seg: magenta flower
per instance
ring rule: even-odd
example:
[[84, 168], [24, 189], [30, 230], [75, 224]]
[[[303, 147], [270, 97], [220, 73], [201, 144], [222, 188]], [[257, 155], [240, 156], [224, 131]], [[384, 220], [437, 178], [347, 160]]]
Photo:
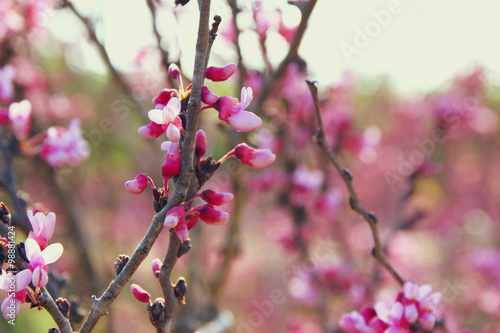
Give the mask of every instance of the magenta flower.
[[164, 227], [169, 228], [174, 228], [174, 231], [180, 240], [184, 241], [188, 239], [188, 229], [186, 224], [185, 217], [186, 213], [184, 207], [180, 206], [176, 206], [169, 210], [166, 215], [164, 222]]
[[32, 106], [29, 100], [24, 100], [18, 103], [12, 103], [9, 107], [9, 117], [11, 124], [12, 131], [16, 138], [20, 141], [26, 139], [31, 129], [31, 120]]
[[149, 293], [137, 284], [132, 284], [131, 286], [131, 290], [134, 297], [140, 302], [151, 304], [151, 299]]
[[154, 109], [148, 112], [148, 116], [151, 121], [157, 124], [162, 125], [167, 125], [174, 122], [181, 109], [181, 101], [176, 97], [172, 97], [168, 102], [166, 106], [161, 109]]
[[206, 68], [204, 73], [204, 77], [215, 82], [225, 81], [229, 78], [235, 73], [236, 69], [236, 64], [232, 63], [229, 64], [223, 67], [217, 67], [213, 66]]
[[[25, 269], [14, 276], [9, 273], [3, 272], [0, 276], [0, 288], [10, 293], [1, 305], [1, 311], [5, 319], [9, 320], [15, 318], [18, 314], [20, 310], [20, 306], [26, 301], [27, 293], [27, 288], [32, 278], [32, 274], [29, 269]], [[14, 292], [11, 292], [12, 288], [11, 285], [14, 284]]]
[[47, 246], [48, 241], [52, 236], [54, 231], [56, 219], [55, 213], [51, 212], [45, 215], [41, 212], [34, 214], [32, 210], [28, 210], [27, 214], [30, 222], [32, 226], [33, 230], [29, 232], [28, 238], [34, 239], [38, 244], [41, 250], [44, 250]]
[[80, 125], [80, 121], [77, 119], [73, 119], [70, 123], [67, 129], [58, 126], [54, 127], [50, 127], [47, 131], [47, 136], [42, 144], [40, 157], [53, 167], [60, 167], [64, 165], [76, 166], [85, 160], [90, 154], [88, 143], [83, 137]]
[[224, 121], [235, 128], [237, 131], [246, 132], [254, 130], [260, 127], [263, 121], [258, 116], [251, 112], [243, 110], [249, 105], [253, 98], [251, 88], [243, 87], [241, 93], [241, 102], [234, 98], [227, 96], [220, 97], [217, 102], [212, 106], [219, 111], [219, 119]]
[[158, 258], [157, 258], [152, 261], [152, 268], [154, 276], [157, 277], [157, 271], [158, 273], [161, 269], [162, 265], [162, 261]]
[[28, 269], [32, 272], [32, 282], [35, 287], [45, 287], [48, 282], [48, 267], [47, 265], [57, 261], [62, 254], [63, 250], [63, 246], [59, 243], [52, 244], [47, 246], [42, 252], [39, 245], [34, 239], [28, 238], [25, 244], [26, 255], [29, 261]]
[[230, 215], [226, 212], [220, 211], [216, 209], [211, 205], [207, 204], [204, 205], [196, 206], [189, 211], [188, 214], [197, 213], [200, 219], [204, 222], [211, 225], [220, 225], [226, 223], [229, 219]]
[[162, 143], [161, 148], [162, 150], [166, 150], [167, 152], [165, 160], [161, 168], [164, 181], [164, 185], [166, 189], [169, 180], [174, 176], [178, 175], [180, 171], [181, 161], [181, 154], [179, 148], [179, 143], [167, 141]]
[[203, 103], [210, 105], [215, 103], [218, 100], [218, 96], [210, 91], [206, 86], [203, 86], [202, 89], [201, 99]]
[[268, 166], [274, 162], [276, 155], [272, 153], [270, 149], [256, 149], [251, 147], [244, 143], [238, 145], [231, 151], [224, 156], [219, 162], [223, 162], [230, 156], [234, 156], [240, 160], [242, 164], [248, 165], [255, 168], [263, 168]]
[[14, 97], [14, 80], [16, 72], [13, 66], [8, 64], [1, 68], [0, 69], [0, 101], [7, 102], [11, 101]]
[[235, 196], [231, 193], [218, 193], [212, 190], [208, 189], [207, 189], [196, 195], [190, 200], [188, 201], [190, 202], [196, 198], [199, 197], [201, 198], [210, 205], [217, 206], [219, 206], [227, 203], [233, 200]]
[[206, 136], [204, 131], [200, 129], [201, 130], [198, 130], [196, 134], [195, 145], [195, 154], [197, 158], [197, 162], [198, 164], [206, 151]]
[[171, 98], [172, 94], [172, 93], [177, 94], [178, 92], [174, 89], [163, 89], [157, 96], [152, 99], [152, 104], [154, 104], [156, 108], [158, 108], [163, 109], [168, 103]]
[[138, 130], [139, 135], [147, 139], [153, 139], [157, 138], [163, 134], [164, 132], [162, 125], [158, 124], [152, 121], [149, 125], [141, 126]]
[[137, 195], [143, 192], [147, 187], [148, 182], [150, 183], [152, 188], [155, 188], [154, 183], [150, 177], [144, 174], [139, 174], [133, 179], [135, 180], [126, 181], [125, 186], [130, 193]]

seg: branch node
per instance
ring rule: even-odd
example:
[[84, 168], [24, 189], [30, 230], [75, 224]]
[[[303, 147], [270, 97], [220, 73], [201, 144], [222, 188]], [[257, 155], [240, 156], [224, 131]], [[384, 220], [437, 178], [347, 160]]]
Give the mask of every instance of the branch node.
[[377, 217], [376, 216], [373, 212], [369, 212], [367, 215], [372, 222], [372, 223], [376, 224], [378, 221]]
[[342, 173], [346, 180], [351, 181], [353, 180], [353, 177], [349, 170], [347, 168], [343, 168], [342, 171]]

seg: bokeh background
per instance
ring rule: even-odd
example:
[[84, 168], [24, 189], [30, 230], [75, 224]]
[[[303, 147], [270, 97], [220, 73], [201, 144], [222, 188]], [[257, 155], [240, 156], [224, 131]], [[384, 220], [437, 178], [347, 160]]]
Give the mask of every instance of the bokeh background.
[[[253, 170], [228, 160], [205, 188], [236, 193], [236, 201], [223, 207], [233, 216], [225, 226], [198, 225], [190, 232], [194, 248], [175, 266], [174, 275], [186, 277], [189, 287], [187, 303], [179, 312], [177, 332], [334, 332], [342, 314], [382, 300], [391, 302], [400, 288], [370, 256], [373, 242], [369, 228], [350, 208], [344, 184], [312, 138], [317, 133], [313, 105], [305, 79], [317, 80], [328, 140], [354, 177], [354, 183], [364, 207], [376, 213], [388, 258], [403, 277], [443, 293], [443, 315], [449, 332], [498, 332], [500, 328], [500, 241], [499, 234], [500, 180], [498, 173], [500, 146], [498, 130], [500, 50], [493, 36], [500, 24], [496, 17], [500, 5], [492, 0], [473, 3], [398, 1], [344, 2], [319, 0], [312, 13], [298, 53], [263, 101], [258, 102], [265, 80], [272, 76], [289, 50], [301, 14], [294, 1], [237, 1], [237, 21], [242, 58], [238, 58], [231, 7], [224, 1], [213, 1], [212, 11], [224, 19], [211, 54], [210, 65], [241, 64], [237, 74], [225, 83], [206, 83], [215, 94], [239, 97], [241, 86], [252, 86], [255, 100], [248, 109], [265, 119], [261, 129], [244, 136], [219, 121], [214, 110], [204, 110], [201, 125], [208, 137], [208, 153], [218, 159], [244, 138], [256, 147], [272, 149], [278, 160], [266, 170]], [[110, 60], [106, 63], [81, 20], [68, 8], [48, 0], [3, 0], [0, 4], [0, 69], [10, 63], [16, 70], [14, 99], [1, 101], [0, 108], [25, 98], [33, 104], [33, 134], [55, 125], [67, 126], [71, 119], [79, 117], [92, 154], [79, 166], [53, 168], [37, 157], [18, 157], [13, 161], [16, 184], [28, 206], [57, 213], [57, 228], [52, 240], [63, 243], [66, 252], [52, 269], [62, 285], [58, 295], [77, 299], [83, 314], [89, 307], [91, 294], [99, 295], [113, 277], [117, 254], [131, 254], [147, 229], [154, 213], [149, 190], [136, 197], [125, 190], [124, 182], [143, 172], [151, 176], [158, 185], [162, 182], [160, 168], [165, 156], [159, 147], [162, 140], [145, 140], [136, 133], [139, 127], [146, 124], [152, 98], [169, 85], [147, 1], [72, 1], [79, 14], [87, 19]], [[160, 45], [170, 62], [178, 62], [188, 83], [193, 68], [198, 14], [195, 1], [174, 8], [173, 1], [154, 1]], [[153, 332], [144, 304], [137, 302], [126, 287], [95, 332]], [[14, 327], [0, 320], [0, 330], [7, 332], [45, 332], [54, 325], [48, 314], [24, 305]], [[164, 231], [132, 280], [157, 297], [162, 290], [151, 272], [150, 261], [164, 256], [168, 245], [168, 235]], [[205, 328], [218, 317], [223, 329]], [[10, 202], [6, 192], [0, 192], [1, 201]], [[346, 57], [349, 46], [358, 50]], [[20, 231], [18, 241], [26, 239]]]

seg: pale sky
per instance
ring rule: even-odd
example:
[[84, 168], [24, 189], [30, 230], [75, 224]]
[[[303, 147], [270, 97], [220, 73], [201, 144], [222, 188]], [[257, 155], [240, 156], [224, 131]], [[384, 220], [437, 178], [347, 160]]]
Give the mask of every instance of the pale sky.
[[[355, 0], [349, 1], [319, 0], [310, 19], [310, 24], [299, 52], [307, 61], [313, 78], [324, 84], [337, 81], [344, 70], [350, 70], [362, 77], [389, 76], [396, 88], [403, 92], [427, 91], [440, 86], [455, 74], [471, 68], [476, 64], [482, 64], [493, 73], [491, 80], [497, 81], [500, 70], [500, 49], [497, 34], [500, 30], [500, 2], [496, 0], [460, 1], [452, 0], [419, 1], [415, 0]], [[77, 0], [76, 4], [85, 14], [103, 19], [98, 23], [98, 34], [104, 41], [114, 64], [123, 71], [131, 70], [133, 60], [139, 47], [154, 44], [149, 13], [144, 0]], [[176, 9], [179, 17], [179, 27], [175, 23], [175, 19], [170, 10], [160, 10], [160, 29], [165, 39], [173, 47], [171, 54], [177, 55], [177, 44], [182, 51], [182, 63], [184, 68], [190, 68], [194, 60], [195, 35], [197, 27], [197, 3], [193, 0], [185, 7]], [[81, 39], [78, 51], [86, 57], [83, 65], [97, 72], [105, 72], [97, 53], [82, 38], [83, 29], [70, 23], [75, 20], [68, 11], [57, 11], [49, 17], [50, 26], [59, 39], [71, 41]], [[241, 44], [248, 64], [255, 67], [262, 66], [262, 61], [255, 35], [251, 32], [242, 34]], [[274, 63], [279, 63], [286, 49], [283, 40], [276, 35], [271, 35], [269, 46], [270, 59]], [[221, 41], [214, 44], [214, 61], [222, 63], [231, 59], [235, 54]], [[224, 0], [213, 0], [212, 13], [228, 17]], [[290, 5], [284, 16], [292, 23], [298, 19], [297, 11]], [[287, 7], [285, 0], [266, 0], [265, 6]], [[241, 26], [251, 25], [249, 17], [241, 16]], [[163, 0], [168, 6], [173, 0]], [[346, 51], [355, 49], [350, 55]], [[249, 1], [238, 1], [244, 4]]]

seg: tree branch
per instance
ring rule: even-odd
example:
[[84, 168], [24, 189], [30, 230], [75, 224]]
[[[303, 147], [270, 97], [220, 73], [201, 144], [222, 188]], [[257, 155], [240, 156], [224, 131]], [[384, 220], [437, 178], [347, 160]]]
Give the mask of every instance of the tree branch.
[[349, 171], [342, 166], [335, 154], [327, 142], [325, 136], [326, 135], [318, 97], [318, 91], [314, 82], [306, 81], [309, 87], [314, 102], [318, 127], [318, 132], [316, 137], [318, 145], [329, 159], [343, 180], [350, 194], [349, 202], [352, 209], [362, 216], [363, 218], [368, 224], [371, 230], [374, 241], [374, 247], [372, 251], [372, 254], [377, 261], [389, 272], [400, 285], [405, 284], [403, 279], [392, 266], [387, 259], [383, 250], [378, 231], [378, 222], [376, 216], [371, 212], [367, 212], [362, 206], [353, 185], [353, 178]]
[[61, 312], [50, 295], [45, 288], [41, 288], [38, 298], [39, 303], [43, 306], [52, 317], [56, 323], [62, 333], [73, 333], [73, 330], [69, 321]]
[[278, 81], [284, 74], [289, 64], [298, 57], [298, 50], [307, 27], [309, 18], [315, 5], [318, 0], [309, 0], [301, 11], [302, 17], [291, 45], [287, 54], [278, 67], [276, 71], [265, 80], [261, 92], [254, 108], [256, 113], [262, 113], [262, 106], [267, 97]]

